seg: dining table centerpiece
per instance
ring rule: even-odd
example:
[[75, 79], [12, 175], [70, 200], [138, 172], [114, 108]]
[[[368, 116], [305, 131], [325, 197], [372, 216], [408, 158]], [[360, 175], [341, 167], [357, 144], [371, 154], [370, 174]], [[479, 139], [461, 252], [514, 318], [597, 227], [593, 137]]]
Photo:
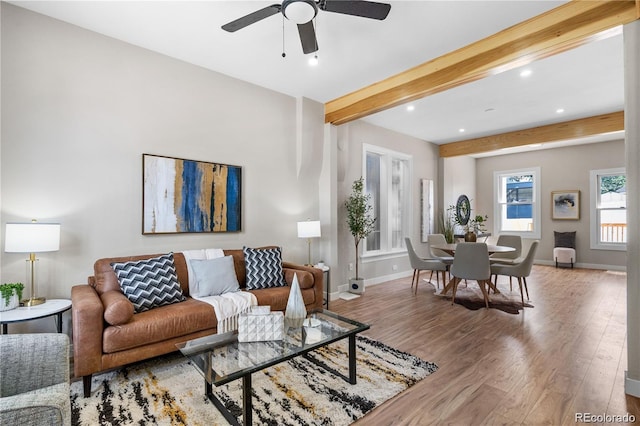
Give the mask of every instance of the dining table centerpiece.
[[450, 209], [455, 209], [454, 220], [455, 224], [461, 227], [464, 231], [464, 238], [466, 242], [475, 242], [477, 239], [477, 233], [486, 231], [485, 225], [488, 219], [487, 215], [479, 215], [472, 216], [471, 213], [472, 210], [470, 201], [466, 195], [461, 195], [458, 199], [455, 206], [450, 206]]

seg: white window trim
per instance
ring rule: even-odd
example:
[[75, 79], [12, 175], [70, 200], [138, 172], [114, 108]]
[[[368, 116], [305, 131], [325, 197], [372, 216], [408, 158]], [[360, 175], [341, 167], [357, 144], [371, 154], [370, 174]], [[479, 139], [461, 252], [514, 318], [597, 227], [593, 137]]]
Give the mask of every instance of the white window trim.
[[[408, 165], [408, 207], [409, 211], [406, 228], [409, 233], [413, 228], [413, 159], [412, 155], [390, 149], [363, 143], [362, 154], [362, 175], [366, 183], [366, 170], [367, 152], [371, 152], [385, 156], [390, 156], [407, 161]], [[386, 249], [371, 251], [366, 251], [366, 241], [363, 240], [362, 259], [366, 261], [387, 259], [397, 257], [396, 255], [407, 253], [406, 248]], [[384, 201], [388, 209], [381, 214], [386, 216], [386, 222], [388, 225], [388, 217], [390, 217], [390, 203]], [[381, 193], [381, 198], [386, 200], [388, 194], [385, 190], [383, 195]], [[384, 239], [385, 244], [389, 245], [387, 235]], [[387, 234], [389, 233], [387, 228]]]
[[[541, 239], [542, 232], [541, 225], [541, 167], [531, 167], [527, 168], [494, 172], [494, 193], [493, 197], [494, 211], [494, 222], [493, 235], [499, 236], [502, 233], [507, 233], [510, 235], [518, 235], [523, 238], [536, 239]], [[532, 211], [534, 231], [523, 231], [519, 232], [513, 231], [501, 231], [501, 212], [499, 196], [500, 192], [500, 181], [502, 176], [509, 175], [524, 175], [529, 174], [534, 175], [533, 196], [533, 206]]]
[[590, 248], [597, 250], [627, 251], [627, 243], [600, 243], [598, 240], [598, 236], [600, 228], [600, 218], [597, 211], [598, 189], [598, 176], [608, 174], [626, 174], [626, 169], [622, 166], [621, 168], [617, 168], [593, 170], [590, 171], [590, 211], [591, 215], [590, 220]]

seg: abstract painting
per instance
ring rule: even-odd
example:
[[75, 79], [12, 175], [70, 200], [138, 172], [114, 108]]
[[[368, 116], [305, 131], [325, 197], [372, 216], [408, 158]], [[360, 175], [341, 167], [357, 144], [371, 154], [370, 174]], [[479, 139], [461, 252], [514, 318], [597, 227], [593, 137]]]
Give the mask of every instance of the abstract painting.
[[579, 207], [580, 195], [580, 190], [571, 190], [569, 191], [552, 191], [552, 219], [561, 219], [578, 220], [580, 211]]
[[143, 154], [143, 234], [182, 233], [223, 232], [241, 231], [241, 167], [230, 165]]

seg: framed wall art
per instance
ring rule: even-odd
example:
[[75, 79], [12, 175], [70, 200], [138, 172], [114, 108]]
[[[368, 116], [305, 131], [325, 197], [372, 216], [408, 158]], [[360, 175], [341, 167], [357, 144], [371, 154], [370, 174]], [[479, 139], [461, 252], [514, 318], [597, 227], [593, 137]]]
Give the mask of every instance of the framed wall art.
[[580, 190], [568, 190], [566, 191], [552, 191], [552, 219], [578, 220], [580, 212]]
[[241, 231], [241, 193], [242, 169], [238, 166], [190, 160], [147, 154], [143, 154], [143, 234], [231, 232]]
[[428, 235], [434, 233], [433, 229], [434, 225], [434, 207], [433, 180], [427, 179], [421, 179], [421, 242], [428, 242]]

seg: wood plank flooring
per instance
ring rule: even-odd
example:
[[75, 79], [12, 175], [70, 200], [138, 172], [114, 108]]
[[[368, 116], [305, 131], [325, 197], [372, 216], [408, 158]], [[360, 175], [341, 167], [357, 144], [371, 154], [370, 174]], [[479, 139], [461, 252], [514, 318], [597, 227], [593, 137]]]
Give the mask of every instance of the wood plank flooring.
[[[372, 325], [364, 334], [399, 349], [436, 363], [439, 370], [364, 417], [355, 425], [502, 425], [575, 424], [576, 413], [590, 413], [594, 415], [634, 415], [640, 423], [640, 400], [624, 394], [624, 373], [626, 369], [626, 277], [624, 273], [582, 269], [564, 269], [535, 265], [527, 283], [533, 308], [526, 308], [524, 314], [512, 315], [493, 309], [472, 311], [433, 294], [436, 287], [421, 279], [417, 295], [413, 294], [410, 277], [368, 287], [362, 297], [349, 301], [339, 300], [331, 302], [330, 310]], [[500, 288], [508, 288], [508, 278], [500, 277]], [[520, 299], [516, 284], [512, 295]], [[425, 271], [420, 278], [429, 278]]]

